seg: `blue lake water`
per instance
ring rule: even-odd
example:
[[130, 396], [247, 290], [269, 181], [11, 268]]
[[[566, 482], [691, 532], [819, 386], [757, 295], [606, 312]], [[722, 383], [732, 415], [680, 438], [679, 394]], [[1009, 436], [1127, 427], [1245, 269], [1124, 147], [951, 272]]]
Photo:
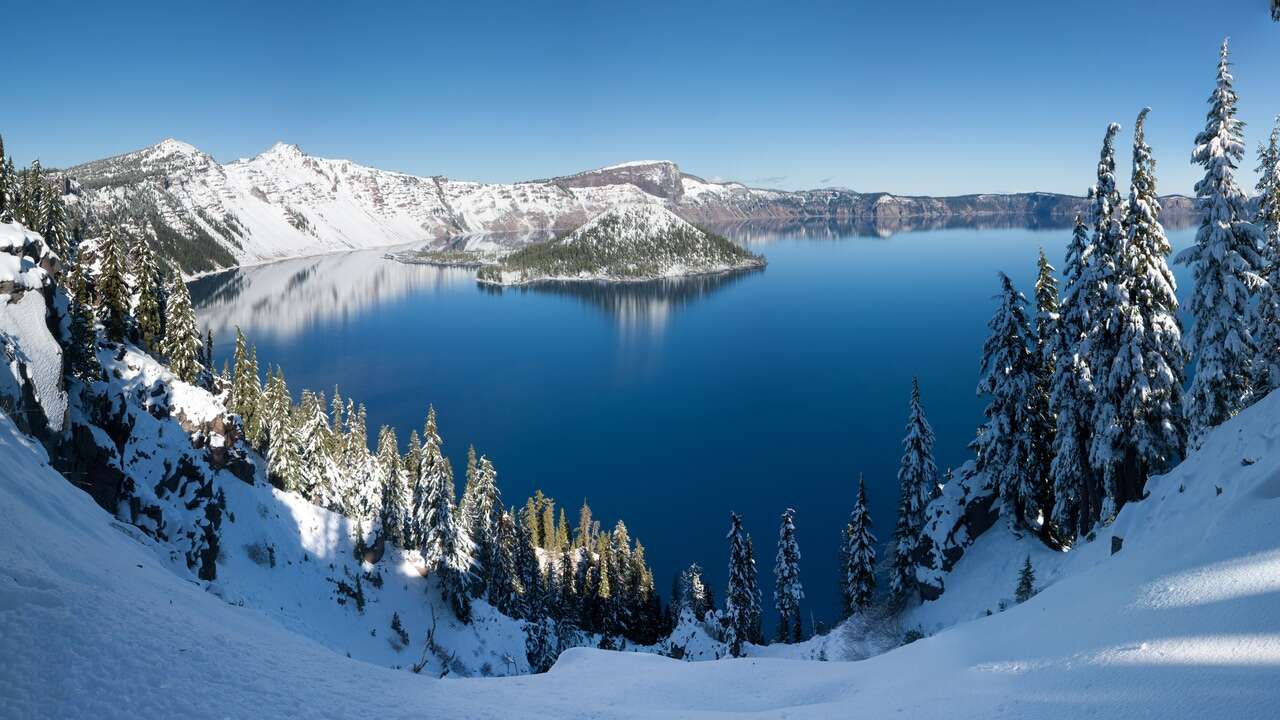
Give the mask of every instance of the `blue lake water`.
[[[1059, 266], [1071, 229], [955, 228], [877, 235], [861, 229], [823, 224], [809, 227], [745, 226], [718, 229], [769, 258], [767, 269], [744, 275], [628, 286], [551, 286], [494, 292], [475, 285], [473, 271], [398, 264], [377, 251], [325, 256], [239, 270], [192, 283], [202, 323], [214, 329], [218, 364], [228, 355], [237, 324], [257, 347], [261, 364], [282, 364], [296, 398], [303, 386], [331, 393], [334, 385], [368, 408], [371, 438], [382, 423], [394, 426], [402, 444], [435, 404], [446, 449], [460, 476], [468, 443], [494, 460], [506, 504], [520, 504], [538, 488], [564, 505], [572, 522], [584, 497], [607, 528], [621, 517], [645, 547], [664, 596], [675, 573], [692, 562], [701, 563], [720, 598], [727, 573], [725, 536], [730, 511], [740, 512], [754, 540], [766, 606], [772, 605], [772, 566], [779, 515], [795, 507], [807, 604], [803, 614], [828, 622], [838, 615], [838, 543], [854, 499], [859, 472], [865, 475], [878, 538], [890, 539], [897, 499], [896, 473], [912, 375], [919, 376], [927, 416], [936, 431], [939, 469], [964, 463], [983, 405], [973, 390], [1000, 269], [1030, 297], [1039, 247]], [[1176, 250], [1192, 241], [1193, 229], [1169, 231]]]

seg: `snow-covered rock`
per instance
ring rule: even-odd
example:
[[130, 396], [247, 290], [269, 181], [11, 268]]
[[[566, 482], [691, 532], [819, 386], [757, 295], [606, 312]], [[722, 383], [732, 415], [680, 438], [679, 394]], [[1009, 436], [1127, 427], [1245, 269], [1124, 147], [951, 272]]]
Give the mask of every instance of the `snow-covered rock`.
[[50, 250], [39, 235], [16, 223], [0, 223], [0, 366], [0, 407], [6, 406], [17, 415], [20, 427], [40, 435], [62, 431], [66, 421], [68, 402], [62, 376], [63, 361], [62, 350], [53, 333], [60, 316], [55, 308], [58, 298], [53, 289], [53, 276], [57, 272], [59, 260]]

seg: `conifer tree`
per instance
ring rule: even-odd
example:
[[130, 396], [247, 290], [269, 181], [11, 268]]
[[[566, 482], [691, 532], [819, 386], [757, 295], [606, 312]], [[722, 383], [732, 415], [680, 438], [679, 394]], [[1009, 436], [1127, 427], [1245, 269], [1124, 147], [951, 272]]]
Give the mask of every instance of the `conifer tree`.
[[689, 609], [696, 619], [701, 620], [705, 618], [706, 614], [715, 609], [703, 579], [703, 572], [699, 564], [693, 563], [682, 572], [679, 579], [679, 587], [680, 607]]
[[70, 337], [67, 350], [68, 368], [73, 376], [85, 381], [97, 379], [101, 374], [101, 367], [96, 356], [96, 321], [93, 315], [93, 306], [90, 298], [84, 266], [78, 262], [74, 262], [71, 267], [71, 275], [69, 279], [70, 299], [69, 305]]
[[1237, 165], [1243, 158], [1242, 122], [1236, 118], [1237, 96], [1232, 86], [1227, 40], [1222, 41], [1215, 88], [1209, 99], [1211, 107], [1205, 129], [1197, 135], [1193, 161], [1205, 168], [1204, 177], [1195, 185], [1196, 208], [1202, 219], [1194, 245], [1180, 252], [1175, 261], [1192, 267], [1194, 287], [1187, 307], [1194, 321], [1187, 340], [1196, 369], [1186, 397], [1185, 406], [1192, 445], [1197, 446], [1207, 431], [1238, 413], [1247, 398], [1256, 346], [1248, 321], [1250, 295], [1266, 285], [1260, 273], [1263, 262], [1258, 250], [1262, 239], [1256, 227], [1247, 220], [1246, 199], [1234, 176]]
[[171, 279], [166, 310], [166, 331], [161, 339], [161, 352], [167, 357], [171, 369], [183, 382], [193, 383], [197, 380], [199, 372], [200, 338], [189, 293], [185, 284], [176, 273]]
[[381, 504], [378, 526], [383, 537], [390, 542], [403, 546], [403, 538], [402, 534], [404, 518], [411, 504], [411, 497], [398, 446], [398, 442], [394, 429], [385, 425], [379, 429], [376, 459], [378, 470], [378, 477], [382, 483]]
[[541, 505], [541, 519], [539, 525], [541, 531], [542, 543], [542, 547], [552, 553], [557, 553], [561, 550], [557, 545], [558, 536], [556, 531], [555, 524], [554, 502], [548, 498]]
[[1026, 299], [1013, 285], [1008, 276], [1001, 273], [1000, 305], [988, 326], [992, 331], [985, 344], [978, 394], [990, 398], [985, 412], [987, 422], [972, 446], [976, 450], [979, 470], [987, 472], [1000, 492], [1002, 509], [1011, 529], [1022, 527], [1039, 532], [1038, 520], [1046, 493], [1034, 468], [1035, 452], [1029, 399], [1034, 391], [1036, 362], [1028, 345], [1031, 333], [1024, 310]]
[[515, 604], [517, 617], [532, 620], [540, 619], [543, 608], [542, 596], [543, 592], [542, 576], [536, 552], [536, 545], [527, 514], [516, 512], [512, 512], [514, 529], [513, 564], [518, 585], [518, 598]]
[[472, 589], [477, 597], [490, 595], [491, 583], [495, 582], [496, 563], [500, 562], [498, 540], [500, 517], [503, 510], [501, 497], [496, 480], [496, 469], [487, 457], [482, 456], [475, 464], [472, 481], [460, 515], [464, 527], [476, 546], [477, 582]]
[[1259, 399], [1280, 386], [1280, 117], [1276, 118], [1268, 143], [1259, 148], [1259, 157], [1257, 189], [1258, 209], [1253, 222], [1262, 234], [1261, 267], [1267, 285], [1258, 289], [1258, 298], [1254, 313], [1253, 329], [1257, 350], [1253, 365], [1253, 399]]
[[108, 227], [97, 248], [100, 261], [100, 273], [97, 283], [99, 297], [98, 308], [98, 315], [101, 319], [108, 338], [115, 342], [124, 342], [128, 320], [129, 296], [125, 275], [123, 241], [117, 231]]
[[1117, 295], [1117, 351], [1105, 374], [1096, 375], [1094, 384], [1099, 401], [1095, 404], [1094, 433], [1091, 458], [1094, 469], [1100, 469], [1104, 480], [1102, 518], [1112, 517], [1125, 503], [1142, 498], [1148, 474], [1166, 471], [1182, 454], [1185, 442], [1181, 402], [1183, 360], [1175, 280], [1165, 261], [1172, 249], [1159, 220], [1159, 204], [1150, 147], [1145, 143], [1144, 127], [1147, 108], [1138, 116], [1134, 136], [1132, 187], [1128, 204], [1127, 237], [1119, 262], [1118, 281], [1123, 287]]
[[11, 175], [6, 161], [6, 157], [2, 135], [0, 135], [0, 222], [8, 222], [11, 216], [10, 212], [11, 186]]
[[469, 587], [472, 580], [475, 547], [465, 529], [456, 522], [454, 503], [454, 482], [451, 468], [442, 451], [442, 443], [436, 428], [435, 408], [430, 406], [426, 426], [419, 479], [414, 500], [414, 513], [415, 523], [419, 529], [417, 536], [421, 538], [420, 548], [429, 571], [437, 576], [444, 594], [451, 604], [456, 616], [465, 623], [470, 620], [470, 600]]
[[44, 210], [44, 221], [42, 226], [42, 235], [47, 244], [64, 264], [70, 262], [72, 257], [72, 251], [66, 219], [66, 209], [62, 198], [55, 192], [48, 192]]
[[1031, 598], [1035, 593], [1034, 583], [1035, 579], [1034, 570], [1028, 553], [1024, 565], [1019, 573], [1019, 581], [1015, 593], [1015, 598], [1016, 602], [1021, 603]]
[[269, 420], [268, 469], [277, 485], [286, 491], [299, 492], [303, 489], [303, 473], [298, 434], [293, 422], [295, 415], [292, 411], [292, 400], [282, 368], [277, 368], [269, 383], [268, 395], [271, 411], [267, 416]]
[[800, 642], [802, 631], [800, 609], [800, 602], [804, 597], [799, 575], [799, 563], [801, 556], [795, 535], [794, 510], [789, 507], [782, 515], [774, 570], [775, 580], [774, 596], [776, 609], [779, 615], [778, 638], [781, 642], [787, 642], [790, 637], [796, 642]]
[[1038, 259], [1038, 270], [1034, 290], [1036, 309], [1033, 346], [1034, 390], [1029, 400], [1028, 416], [1034, 424], [1030, 429], [1034, 446], [1034, 471], [1038, 477], [1037, 484], [1044, 494], [1040, 501], [1041, 507], [1047, 512], [1053, 508], [1053, 484], [1051, 468], [1056, 429], [1050, 398], [1056, 363], [1054, 348], [1058, 332], [1059, 310], [1059, 291], [1054, 269], [1041, 247]]
[[580, 509], [578, 523], [574, 541], [575, 547], [587, 549], [591, 547], [592, 543], [592, 529], [593, 523], [591, 510], [585, 497], [583, 503]]
[[[167, 310], [161, 290], [161, 281], [154, 255], [145, 237], [139, 236], [133, 244], [135, 291], [137, 301], [134, 311], [139, 339], [146, 349], [163, 353], [163, 339], [165, 322], [164, 314]], [[174, 298], [169, 297], [170, 304]], [[198, 352], [196, 362], [199, 362]], [[197, 333], [197, 345], [199, 341]]]
[[565, 511], [562, 505], [560, 509], [556, 532], [556, 546], [561, 550], [566, 550], [571, 547], [569, 535], [569, 528]]
[[918, 379], [913, 378], [908, 421], [903, 441], [903, 453], [898, 474], [900, 490], [899, 518], [895, 534], [894, 578], [893, 583], [895, 596], [901, 597], [914, 587], [914, 560], [919, 536], [926, 522], [926, 507], [939, 493], [936, 464], [933, 457], [934, 434], [924, 414], [919, 391]]
[[1054, 370], [1050, 391], [1050, 410], [1055, 419], [1055, 429], [1050, 470], [1054, 501], [1051, 513], [1052, 522], [1059, 539], [1066, 542], [1087, 533], [1100, 514], [1100, 498], [1092, 492], [1095, 486], [1088, 452], [1092, 441], [1092, 378], [1087, 364], [1077, 351], [1089, 326], [1087, 294], [1087, 259], [1091, 249], [1087, 226], [1077, 215], [1071, 242], [1067, 250], [1064, 272], [1064, 293], [1051, 352], [1054, 358]]
[[300, 415], [296, 424], [301, 470], [301, 491], [308, 500], [326, 509], [334, 509], [338, 506], [337, 488], [338, 484], [337, 469], [332, 463], [326, 447], [327, 440], [330, 430], [324, 408], [324, 397], [308, 390], [303, 392], [298, 411]]
[[735, 658], [742, 655], [742, 643], [749, 640], [752, 634], [752, 605], [751, 588], [754, 584], [751, 577], [757, 573], [753, 561], [748, 555], [746, 538], [742, 528], [740, 517], [735, 513], [730, 513], [731, 525], [727, 538], [729, 542], [729, 576], [725, 599], [725, 614], [727, 622], [727, 633], [730, 652]]
[[875, 571], [876, 555], [875, 545], [876, 539], [871, 530], [872, 524], [867, 502], [864, 480], [860, 473], [856, 504], [844, 531], [841, 556], [842, 564], [841, 586], [843, 603], [842, 616], [847, 617], [870, 606], [876, 585]]
[[517, 616], [516, 606], [518, 578], [516, 568], [516, 545], [517, 539], [514, 515], [499, 508], [495, 554], [489, 568], [488, 601], [502, 613], [513, 617]]
[[758, 572], [754, 572], [756, 564], [752, 539], [749, 533], [746, 537], [746, 565], [754, 571], [746, 575], [747, 584], [746, 593], [750, 600], [747, 620], [749, 629], [745, 640], [757, 644], [763, 644], [764, 640], [762, 623], [763, 617], [762, 597], [758, 579]]

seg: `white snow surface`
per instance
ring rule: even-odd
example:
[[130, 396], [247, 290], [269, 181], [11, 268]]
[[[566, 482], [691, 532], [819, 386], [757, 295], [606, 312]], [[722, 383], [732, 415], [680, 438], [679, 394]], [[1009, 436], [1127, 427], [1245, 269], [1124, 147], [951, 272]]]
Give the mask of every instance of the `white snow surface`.
[[[1171, 473], [1151, 480], [1149, 499], [1125, 507], [1112, 527], [1069, 555], [1033, 550], [1041, 591], [1030, 600], [861, 662], [830, 662], [761, 658], [685, 663], [653, 655], [577, 649], [564, 653], [550, 673], [540, 676], [443, 680], [386, 666], [393, 650], [384, 650], [387, 611], [401, 603], [427, 608], [426, 589], [378, 597], [348, 632], [355, 609], [313, 599], [328, 565], [344, 553], [342, 520], [263, 487], [227, 488], [236, 520], [224, 523], [225, 579], [210, 587], [175, 573], [153, 541], [112, 518], [50, 468], [42, 451], [0, 414], [0, 698], [0, 716], [17, 718], [120, 717], [258, 718], [262, 717], [635, 718], [785, 717], [1036, 718], [1054, 717], [1271, 718], [1280, 699], [1280, 522], [1280, 394], [1273, 394], [1209, 435], [1201, 449]], [[1016, 567], [1034, 545], [999, 530], [980, 538], [956, 567], [942, 599], [913, 611], [911, 618], [925, 630], [976, 615], [1013, 591]], [[277, 544], [277, 569], [251, 563], [243, 545], [258, 540]], [[404, 563], [393, 558], [385, 588], [408, 582]], [[423, 617], [404, 622], [420, 646]], [[1110, 554], [1110, 534], [1125, 538], [1120, 553]]]

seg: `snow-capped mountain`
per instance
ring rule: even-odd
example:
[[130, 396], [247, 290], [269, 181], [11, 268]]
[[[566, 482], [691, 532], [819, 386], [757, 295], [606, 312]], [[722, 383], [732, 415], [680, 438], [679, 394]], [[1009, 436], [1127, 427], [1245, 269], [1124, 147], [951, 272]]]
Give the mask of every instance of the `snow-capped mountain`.
[[[710, 182], [684, 172], [671, 161], [630, 162], [557, 178], [505, 184], [469, 182], [380, 170], [349, 161], [311, 157], [296, 146], [280, 143], [255, 157], [222, 164], [189, 144], [170, 139], [144, 149], [63, 170], [79, 210], [88, 217], [91, 235], [97, 220], [149, 228], [163, 251], [189, 273], [342, 250], [422, 242], [475, 233], [541, 233], [569, 231], [609, 208], [637, 204], [663, 205], [690, 222], [705, 223], [764, 218], [844, 218], [901, 224], [902, 218], [979, 217], [1006, 215], [1067, 219], [1084, 208], [1083, 198], [1043, 193], [925, 198], [829, 189], [794, 192], [752, 188], [739, 183]], [[1185, 199], [1172, 198], [1165, 213], [1179, 212]]]
[[710, 274], [764, 266], [765, 260], [723, 238], [699, 229], [659, 204], [642, 204], [606, 210], [566, 236], [519, 250], [480, 270], [478, 277], [481, 281], [501, 285], [515, 285], [548, 280], [573, 281], [581, 280], [634, 281]]

